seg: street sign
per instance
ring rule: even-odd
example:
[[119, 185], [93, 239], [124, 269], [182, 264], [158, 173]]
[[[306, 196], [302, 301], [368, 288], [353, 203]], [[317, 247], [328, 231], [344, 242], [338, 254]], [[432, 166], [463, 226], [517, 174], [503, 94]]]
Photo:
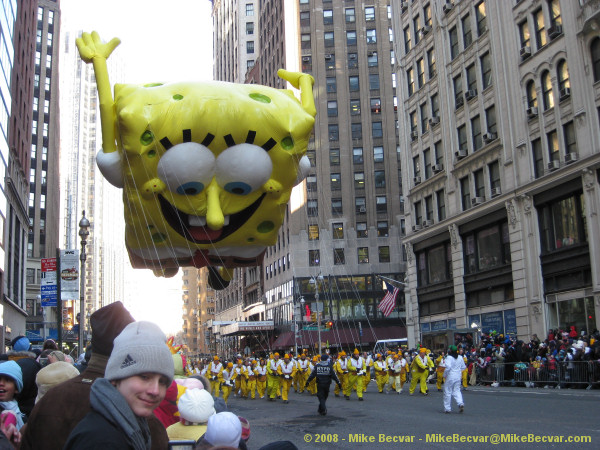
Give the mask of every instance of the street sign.
[[316, 312], [322, 313], [323, 311], [323, 302], [311, 302], [311, 311]]
[[57, 263], [56, 258], [43, 258], [41, 261], [41, 284], [40, 288], [41, 292], [41, 303], [42, 307], [53, 306], [57, 306], [57, 293], [56, 270]]

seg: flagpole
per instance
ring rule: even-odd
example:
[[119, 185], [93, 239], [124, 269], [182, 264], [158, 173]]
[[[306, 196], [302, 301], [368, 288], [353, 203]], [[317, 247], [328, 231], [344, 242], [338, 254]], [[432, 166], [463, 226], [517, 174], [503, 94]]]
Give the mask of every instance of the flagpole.
[[397, 288], [400, 287], [394, 284], [396, 283], [400, 285], [401, 285], [401, 287], [406, 287], [408, 286], [407, 283], [406, 283], [396, 280], [383, 276], [379, 275], [376, 275], [376, 277], [388, 282], [392, 285]]

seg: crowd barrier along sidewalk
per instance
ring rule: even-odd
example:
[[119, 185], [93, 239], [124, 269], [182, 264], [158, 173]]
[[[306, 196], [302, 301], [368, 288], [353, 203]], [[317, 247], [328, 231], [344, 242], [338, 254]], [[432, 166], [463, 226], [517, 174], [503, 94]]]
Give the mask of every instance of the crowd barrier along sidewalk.
[[600, 361], [565, 361], [561, 362], [555, 361], [525, 363], [521, 362], [513, 363], [492, 363], [482, 367], [475, 363], [473, 367], [476, 372], [476, 385], [496, 383], [503, 385], [534, 387], [571, 388], [577, 387], [590, 389], [600, 387]]

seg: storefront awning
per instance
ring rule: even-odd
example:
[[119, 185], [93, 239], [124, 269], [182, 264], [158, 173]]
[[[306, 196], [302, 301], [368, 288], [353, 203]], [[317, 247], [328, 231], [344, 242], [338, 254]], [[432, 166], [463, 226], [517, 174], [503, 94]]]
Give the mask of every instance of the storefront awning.
[[274, 328], [274, 321], [256, 321], [254, 322], [235, 322], [231, 324], [227, 325], [221, 327], [220, 332], [221, 335], [231, 336], [236, 335], [246, 335], [251, 334], [255, 332], [272, 331]]

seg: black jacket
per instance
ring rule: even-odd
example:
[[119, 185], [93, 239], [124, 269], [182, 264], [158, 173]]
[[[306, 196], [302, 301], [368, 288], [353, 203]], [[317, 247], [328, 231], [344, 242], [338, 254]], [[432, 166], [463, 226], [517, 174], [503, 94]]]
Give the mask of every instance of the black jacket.
[[130, 444], [121, 430], [111, 423], [103, 416], [96, 411], [92, 410], [80, 421], [70, 434], [64, 447], [64, 450], [74, 449], [81, 450], [132, 449]]
[[317, 384], [329, 386], [333, 380], [339, 386], [341, 384], [333, 367], [328, 361], [321, 361], [316, 364], [313, 370], [306, 383], [307, 385], [316, 376]]

